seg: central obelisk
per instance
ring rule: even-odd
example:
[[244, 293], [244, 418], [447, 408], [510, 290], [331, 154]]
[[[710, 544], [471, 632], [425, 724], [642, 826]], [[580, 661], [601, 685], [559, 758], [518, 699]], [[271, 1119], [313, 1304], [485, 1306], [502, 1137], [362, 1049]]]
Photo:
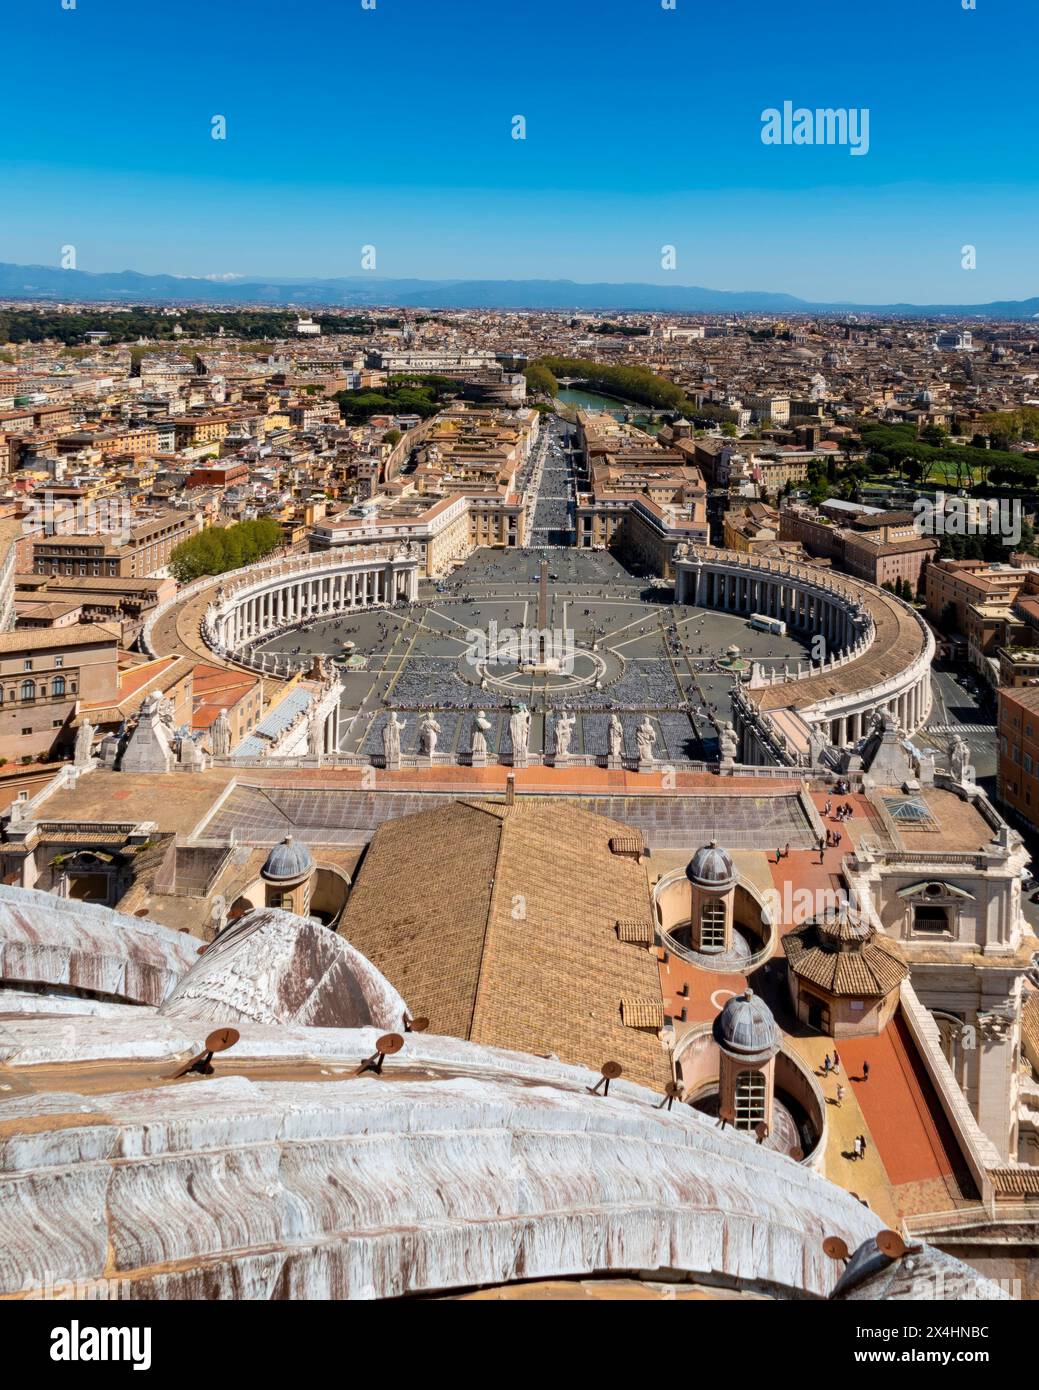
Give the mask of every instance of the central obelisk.
[[552, 635], [549, 630], [548, 565], [547, 560], [541, 560], [538, 583], [537, 626], [533, 631], [537, 643], [531, 641], [532, 630], [524, 625], [520, 670], [532, 675], [556, 673], [560, 666], [559, 658], [550, 655], [549, 644]]

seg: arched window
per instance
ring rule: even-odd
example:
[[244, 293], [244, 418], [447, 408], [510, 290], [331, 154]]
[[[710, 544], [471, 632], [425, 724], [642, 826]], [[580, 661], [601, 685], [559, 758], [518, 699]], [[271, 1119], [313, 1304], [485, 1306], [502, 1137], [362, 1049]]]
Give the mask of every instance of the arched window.
[[723, 950], [725, 943], [725, 926], [726, 914], [724, 904], [716, 899], [711, 899], [704, 903], [701, 911], [700, 932], [701, 948], [707, 950]]
[[66, 681], [64, 676], [57, 676], [53, 679], [52, 688], [52, 692], [54, 696], [64, 696], [66, 692]]
[[745, 1070], [738, 1074], [735, 1086], [735, 1124], [737, 1128], [750, 1130], [765, 1119], [766, 1109], [766, 1079], [763, 1072], [754, 1070]]
[[21, 683], [21, 700], [26, 701], [35, 699], [36, 691], [36, 686], [34, 681], [28, 680]]

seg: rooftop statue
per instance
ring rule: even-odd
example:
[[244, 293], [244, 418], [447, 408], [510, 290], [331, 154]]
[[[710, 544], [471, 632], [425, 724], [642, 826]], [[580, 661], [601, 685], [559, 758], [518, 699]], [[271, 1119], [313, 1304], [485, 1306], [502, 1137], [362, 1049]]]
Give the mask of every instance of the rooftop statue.
[[510, 718], [509, 725], [514, 757], [518, 756], [523, 758], [527, 757], [531, 722], [531, 715], [525, 704], [521, 704]]
[[401, 734], [406, 726], [406, 721], [398, 719], [396, 711], [390, 711], [389, 716], [383, 726], [382, 734], [384, 753], [387, 763], [399, 763], [401, 755]]
[[420, 745], [424, 753], [432, 760], [435, 753], [438, 737], [442, 731], [440, 725], [435, 718], [432, 712], [428, 712], [422, 719], [419, 730], [420, 738]]
[[623, 757], [624, 747], [624, 733], [623, 726], [617, 714], [613, 712], [610, 717], [608, 732], [608, 739], [609, 757], [619, 759]]
[[719, 735], [719, 742], [722, 762], [734, 762], [738, 754], [738, 743], [734, 728], [730, 722], [725, 722], [720, 726]]
[[565, 711], [555, 717], [554, 725], [555, 745], [555, 755], [557, 759], [568, 757], [575, 721], [575, 716]]
[[646, 715], [636, 731], [636, 744], [640, 763], [651, 763], [654, 759], [653, 747], [656, 741], [656, 734], [649, 716]]
[[473, 723], [470, 753], [474, 757], [485, 757], [488, 750], [487, 739], [486, 737], [491, 728], [491, 724], [484, 710], [479, 710]]

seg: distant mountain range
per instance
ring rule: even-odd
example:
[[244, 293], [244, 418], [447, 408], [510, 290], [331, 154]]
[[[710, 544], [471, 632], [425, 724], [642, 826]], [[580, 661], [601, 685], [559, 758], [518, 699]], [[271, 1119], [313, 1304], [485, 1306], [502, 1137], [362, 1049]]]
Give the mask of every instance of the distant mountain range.
[[128, 271], [100, 273], [0, 263], [0, 300], [37, 300], [305, 308], [398, 306], [412, 308], [538, 309], [618, 312], [635, 311], [796, 314], [809, 313], [854, 313], [904, 317], [952, 316], [1025, 320], [1039, 317], [1039, 298], [978, 304], [893, 304], [821, 303], [768, 291], [722, 291], [693, 286], [634, 283], [580, 283], [567, 280], [445, 280], [391, 279], [368, 275], [323, 279], [291, 278], [192, 278]]

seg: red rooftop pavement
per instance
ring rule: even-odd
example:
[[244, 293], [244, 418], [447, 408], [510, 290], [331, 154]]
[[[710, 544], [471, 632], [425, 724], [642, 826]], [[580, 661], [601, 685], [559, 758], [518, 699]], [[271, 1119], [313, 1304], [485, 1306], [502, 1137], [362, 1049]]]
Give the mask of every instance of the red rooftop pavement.
[[[856, 1097], [894, 1187], [940, 1181], [953, 1201], [963, 1201], [975, 1197], [973, 1186], [953, 1134], [900, 1013], [878, 1037], [839, 1039], [838, 1046], [842, 1069], [854, 1086]], [[869, 1081], [862, 1081], [862, 1063], [868, 1059], [870, 1068]]]

